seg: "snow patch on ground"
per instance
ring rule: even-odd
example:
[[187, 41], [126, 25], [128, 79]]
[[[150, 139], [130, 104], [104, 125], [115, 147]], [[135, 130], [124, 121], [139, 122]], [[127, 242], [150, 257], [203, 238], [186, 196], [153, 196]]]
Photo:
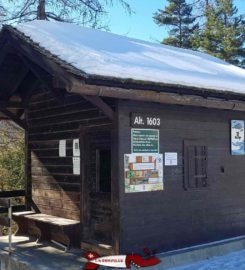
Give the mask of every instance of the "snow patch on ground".
[[195, 263], [189, 265], [171, 268], [167, 269], [170, 270], [245, 270], [245, 250], [242, 250], [237, 252], [233, 252], [224, 256], [215, 257], [208, 260], [206, 260]]
[[95, 75], [160, 83], [186, 86], [216, 90], [228, 91], [245, 94], [245, 70], [239, 68], [206, 54], [190, 50], [187, 50], [164, 45], [156, 44], [126, 37], [98, 30], [82, 27], [67, 23], [43, 21], [31, 21], [33, 22], [22, 23], [16, 26], [18, 30], [45, 49], [82, 71], [91, 75]]

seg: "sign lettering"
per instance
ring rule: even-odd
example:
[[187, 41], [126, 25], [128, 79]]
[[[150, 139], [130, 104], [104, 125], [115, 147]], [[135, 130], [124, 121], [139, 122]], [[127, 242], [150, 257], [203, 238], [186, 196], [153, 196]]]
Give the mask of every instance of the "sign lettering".
[[132, 113], [131, 116], [131, 126], [134, 127], [143, 127], [147, 128], [160, 127], [161, 125], [161, 119], [160, 117], [146, 114], [136, 113]]
[[158, 153], [159, 151], [159, 130], [153, 129], [132, 129], [131, 132], [131, 139], [132, 153]]

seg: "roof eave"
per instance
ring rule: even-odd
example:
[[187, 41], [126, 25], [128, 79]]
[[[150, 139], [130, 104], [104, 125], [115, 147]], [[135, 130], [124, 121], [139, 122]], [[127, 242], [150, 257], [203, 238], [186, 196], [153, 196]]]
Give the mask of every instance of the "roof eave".
[[[95, 75], [91, 75], [87, 74], [81, 70], [79, 70], [70, 64], [60, 59], [59, 58], [40, 46], [39, 44], [35, 43], [21, 32], [11, 26], [4, 25], [0, 36], [1, 38], [6, 31], [19, 38], [37, 51], [49, 60], [53, 61], [68, 73], [68, 74], [75, 79], [68, 85], [64, 85], [64, 87], [67, 91], [86, 94], [89, 95], [99, 95], [99, 93], [91, 91], [85, 91], [85, 88], [90, 88], [94, 87], [101, 88], [105, 87], [103, 94], [105, 96], [112, 97], [111, 95], [112, 89], [113, 91], [113, 97], [118, 96], [114, 94], [115, 91], [121, 92], [124, 91], [123, 97], [129, 99], [135, 99], [135, 96], [140, 96], [141, 100], [158, 102], [158, 96], [165, 94], [176, 94], [178, 100], [183, 99], [189, 95], [207, 99], [207, 98], [216, 99], [245, 101], [245, 94], [241, 94], [228, 91], [223, 91], [215, 89], [207, 89], [195, 87], [189, 87], [182, 85], [158, 83], [159, 82], [139, 81], [131, 79], [126, 79], [111, 77], [106, 77]], [[131, 94], [133, 90], [136, 94]], [[229, 108], [231, 107], [229, 103]]]

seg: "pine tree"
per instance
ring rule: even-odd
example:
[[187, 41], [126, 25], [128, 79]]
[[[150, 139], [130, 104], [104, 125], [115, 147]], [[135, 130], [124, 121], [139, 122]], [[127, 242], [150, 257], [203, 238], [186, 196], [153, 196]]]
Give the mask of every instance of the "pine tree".
[[244, 46], [245, 38], [245, 22], [242, 17], [237, 15], [238, 10], [234, 5], [232, 0], [215, 0], [215, 4], [209, 6], [206, 11], [206, 21], [204, 29], [201, 34], [200, 49], [209, 53], [215, 56], [225, 60], [231, 63], [239, 66], [244, 67], [245, 63], [245, 50]]
[[192, 42], [195, 31], [198, 29], [198, 24], [195, 23], [196, 19], [192, 14], [192, 6], [186, 3], [186, 0], [168, 0], [169, 4], [164, 10], [158, 10], [155, 14], [154, 12], [153, 18], [156, 24], [160, 26], [168, 26], [170, 29], [169, 36], [162, 41], [162, 43], [171, 45], [184, 48], [192, 48]]

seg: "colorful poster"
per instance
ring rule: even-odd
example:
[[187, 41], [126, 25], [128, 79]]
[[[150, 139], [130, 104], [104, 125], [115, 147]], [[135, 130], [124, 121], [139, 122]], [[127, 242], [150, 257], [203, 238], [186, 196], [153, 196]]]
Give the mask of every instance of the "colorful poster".
[[244, 155], [244, 121], [242, 120], [231, 120], [231, 154], [234, 155]]
[[163, 154], [153, 153], [144, 154], [138, 153], [124, 155], [125, 171], [125, 193], [142, 192], [155, 191], [159, 191], [164, 189], [163, 182]]

